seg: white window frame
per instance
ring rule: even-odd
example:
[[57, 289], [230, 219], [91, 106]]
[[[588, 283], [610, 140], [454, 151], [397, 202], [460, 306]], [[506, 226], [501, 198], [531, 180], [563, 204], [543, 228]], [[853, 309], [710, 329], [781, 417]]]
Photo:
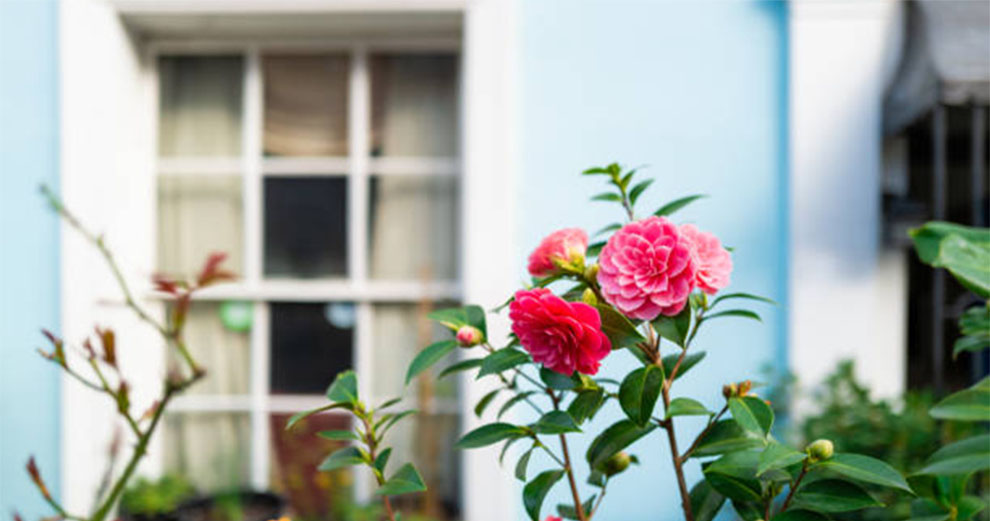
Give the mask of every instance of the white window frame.
[[[155, 77], [148, 73], [150, 45], [129, 31], [121, 17], [129, 12], [160, 13], [167, 16], [189, 12], [217, 17], [253, 10], [321, 13], [460, 10], [463, 14], [461, 82], [461, 256], [459, 285], [432, 288], [438, 296], [458, 296], [468, 302], [497, 303], [518, 284], [519, 256], [515, 241], [515, 95], [517, 66], [514, 3], [497, 0], [352, 0], [288, 1], [220, 0], [194, 3], [182, 0], [78, 0], [60, 3], [61, 192], [65, 199], [95, 229], [103, 231], [124, 265], [126, 278], [141, 289], [155, 266], [154, 241], [146, 231], [155, 229], [155, 172], [158, 167], [181, 169], [182, 164], [156, 164], [157, 150], [152, 106], [157, 104]], [[137, 360], [122, 352], [121, 361], [136, 381], [133, 393], [136, 407], [155, 396], [164, 358], [161, 350], [148, 344], [155, 339], [127, 318], [127, 313], [114, 304], [119, 294], [88, 245], [67, 231], [62, 233], [62, 333], [68, 338], [83, 338], [95, 322], [117, 326], [121, 341], [141, 346]], [[105, 450], [113, 432], [107, 426], [114, 416], [112, 405], [64, 378], [62, 388], [62, 492], [64, 504], [72, 510], [87, 509], [105, 462]], [[496, 447], [462, 453], [463, 518], [478, 521], [515, 519], [519, 500], [514, 480], [495, 464]], [[474, 382], [461, 388], [462, 430], [468, 430], [482, 421], [474, 418], [469, 407], [488, 390]], [[323, 285], [308, 288], [314, 302], [331, 292], [344, 297], [360, 288], [327, 280]], [[416, 289], [399, 285], [366, 289], [377, 300], [402, 299]], [[299, 288], [287, 283], [268, 287], [267, 299], [288, 295], [300, 297]], [[496, 318], [488, 324], [493, 336], [507, 333], [505, 318]], [[245, 298], [233, 288], [216, 288], [213, 298]], [[147, 459], [140, 472], [153, 475], [161, 469], [158, 463]], [[164, 42], [155, 45], [194, 46], [209, 42]], [[381, 167], [401, 171], [409, 166], [395, 161]], [[321, 42], [325, 45], [354, 44], [350, 41]], [[211, 42], [218, 47], [232, 42]], [[352, 139], [364, 133], [351, 131]], [[216, 165], [218, 171], [232, 166]]]

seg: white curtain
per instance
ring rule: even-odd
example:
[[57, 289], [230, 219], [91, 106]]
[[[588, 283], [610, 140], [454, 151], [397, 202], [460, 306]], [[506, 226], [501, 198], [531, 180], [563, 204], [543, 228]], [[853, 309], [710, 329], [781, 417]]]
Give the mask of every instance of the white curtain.
[[241, 148], [241, 113], [243, 74], [243, 63], [241, 57], [162, 57], [160, 61], [160, 90], [159, 151], [162, 156], [239, 156]]
[[250, 359], [250, 346], [249, 331], [233, 331], [224, 326], [220, 316], [221, 305], [250, 305], [237, 303], [233, 304], [223, 304], [198, 302], [193, 304], [189, 312], [184, 332], [186, 342], [191, 353], [199, 364], [208, 369], [208, 376], [186, 391], [191, 394], [224, 395], [247, 395], [249, 391]]
[[395, 56], [374, 56], [372, 63], [372, 99], [373, 155], [387, 156], [451, 157], [457, 155], [457, 62], [454, 56], [409, 55]]
[[158, 269], [165, 273], [180, 275], [192, 275], [197, 273], [210, 253], [216, 251], [228, 253], [224, 266], [236, 273], [241, 273], [243, 244], [242, 211], [242, 182], [240, 176], [216, 175], [203, 176], [187, 175], [161, 175], [159, 179], [159, 216]]
[[203, 492], [228, 490], [248, 483], [250, 464], [250, 419], [247, 413], [170, 413], [165, 417], [164, 441], [162, 448], [166, 471], [180, 474], [193, 482], [195, 486]]
[[345, 56], [313, 55], [273, 55], [263, 57], [264, 85], [264, 150], [266, 155], [285, 156], [346, 156], [348, 152], [347, 130], [349, 59]]

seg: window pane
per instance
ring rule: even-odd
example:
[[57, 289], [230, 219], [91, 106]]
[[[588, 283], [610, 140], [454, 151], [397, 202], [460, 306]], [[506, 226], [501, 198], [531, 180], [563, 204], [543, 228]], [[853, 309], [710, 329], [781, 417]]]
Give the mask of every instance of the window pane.
[[456, 156], [457, 128], [457, 57], [449, 55], [380, 55], [372, 57], [372, 147], [371, 154], [375, 156]]
[[271, 392], [277, 394], [323, 394], [338, 372], [352, 368], [352, 350], [355, 315], [354, 305], [349, 303], [311, 304], [289, 303], [272, 303], [271, 311]]
[[279, 156], [343, 156], [348, 154], [347, 131], [349, 59], [345, 56], [317, 55], [279, 55], [263, 57], [264, 79], [264, 150], [266, 155]]
[[291, 414], [273, 414], [270, 418], [271, 457], [272, 461], [270, 481], [274, 490], [289, 500], [292, 519], [338, 519], [329, 515], [351, 500], [353, 476], [350, 469], [343, 469], [331, 472], [319, 472], [316, 467], [332, 452], [346, 444], [343, 442], [333, 441], [317, 436], [318, 432], [328, 430], [349, 430], [351, 426], [347, 416], [339, 414], [317, 414], [300, 421], [290, 430], [284, 429]]
[[[251, 303], [228, 301], [223, 303], [201, 302], [194, 302], [188, 313], [184, 330], [186, 344], [193, 358], [202, 366], [208, 368], [208, 376], [190, 387], [186, 392], [190, 394], [245, 394], [249, 393], [250, 357], [250, 332], [253, 309]], [[178, 355], [172, 349], [171, 354], [176, 364], [181, 364]]]
[[241, 149], [241, 120], [243, 69], [243, 59], [236, 56], [213, 57], [203, 56], [187, 56], [183, 57], [162, 57], [159, 62], [160, 94], [159, 151], [162, 156], [238, 156]]
[[197, 274], [210, 252], [221, 251], [229, 254], [225, 266], [236, 274], [241, 274], [243, 241], [242, 220], [242, 189], [240, 176], [202, 176], [185, 175], [181, 176], [159, 176], [159, 217], [158, 266], [161, 271], [172, 274]]
[[265, 275], [303, 277], [345, 276], [347, 269], [347, 182], [345, 178], [280, 177], [265, 179], [264, 187], [265, 195]]
[[172, 413], [165, 416], [163, 452], [166, 471], [180, 474], [189, 479], [203, 492], [229, 490], [249, 483], [250, 447], [250, 424], [249, 415], [245, 413]]
[[456, 253], [459, 247], [457, 217], [457, 179], [453, 176], [403, 176], [372, 176], [370, 188], [369, 258], [371, 278], [380, 279], [433, 280], [450, 280], [456, 278]]
[[[425, 316], [434, 309], [448, 305], [435, 306], [431, 303], [416, 304], [377, 304], [373, 309], [372, 349], [373, 353], [372, 388], [376, 401], [406, 395], [414, 391], [424, 403], [434, 398], [448, 399], [456, 397], [456, 379], [448, 378], [439, 381], [429, 378], [419, 378], [414, 386], [404, 387], [405, 375], [408, 365], [421, 349], [433, 342], [450, 338], [450, 332]], [[438, 362], [435, 367], [442, 368], [455, 360], [455, 352], [446, 360]]]

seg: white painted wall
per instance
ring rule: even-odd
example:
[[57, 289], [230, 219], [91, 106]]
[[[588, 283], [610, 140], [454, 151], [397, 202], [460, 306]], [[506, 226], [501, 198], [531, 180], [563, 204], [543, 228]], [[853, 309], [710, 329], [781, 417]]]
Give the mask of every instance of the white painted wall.
[[900, 46], [900, 21], [902, 5], [896, 0], [793, 0], [790, 5], [790, 218], [790, 292], [789, 365], [803, 386], [817, 384], [843, 358], [855, 359], [858, 376], [880, 396], [895, 396], [905, 386], [906, 266], [903, 256], [881, 250], [882, 104], [884, 87], [897, 63]]

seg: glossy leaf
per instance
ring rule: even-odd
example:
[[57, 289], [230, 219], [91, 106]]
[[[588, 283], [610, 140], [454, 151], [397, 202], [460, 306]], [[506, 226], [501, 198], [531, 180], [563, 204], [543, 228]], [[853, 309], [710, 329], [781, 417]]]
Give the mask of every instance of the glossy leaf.
[[630, 190], [628, 196], [630, 201], [634, 206], [641, 194], [653, 183], [654, 179], [650, 178], [643, 181], [637, 184]]
[[840, 453], [834, 455], [831, 459], [817, 463], [815, 467], [820, 467], [847, 478], [854, 480], [898, 489], [913, 493], [911, 489], [901, 474], [887, 463], [871, 457], [857, 454]]
[[990, 376], [977, 384], [967, 389], [948, 396], [933, 407], [930, 411], [931, 416], [939, 419], [983, 422], [990, 421]]
[[685, 306], [681, 312], [672, 317], [661, 315], [654, 319], [653, 326], [657, 331], [661, 337], [670, 341], [679, 346], [684, 347], [688, 335], [690, 331], [692, 316], [692, 306]]
[[604, 402], [605, 396], [603, 391], [599, 390], [586, 390], [577, 394], [568, 407], [567, 410], [576, 423], [580, 424], [593, 417]]
[[697, 200], [706, 197], [706, 195], [700, 194], [696, 194], [677, 199], [664, 205], [654, 212], [654, 215], [659, 216], [669, 216], [688, 205]]
[[475, 406], [474, 411], [475, 415], [480, 418], [488, 406], [497, 396], [500, 393], [501, 389], [496, 389], [491, 391], [485, 395], [479, 400]]
[[539, 376], [542, 382], [552, 389], [557, 390], [569, 390], [573, 389], [579, 385], [580, 381], [575, 379], [574, 375], [565, 375], [549, 369], [545, 367], [540, 367]]
[[325, 439], [340, 441], [358, 441], [359, 439], [358, 435], [352, 431], [346, 430], [326, 430], [318, 432], [318, 436]]
[[453, 351], [457, 346], [457, 342], [453, 340], [446, 340], [431, 344], [422, 350], [414, 359], [409, 366], [407, 372], [405, 382], [407, 384], [416, 376], [430, 367]]
[[690, 455], [694, 457], [701, 457], [717, 455], [764, 446], [764, 441], [753, 434], [745, 431], [732, 419], [724, 419], [715, 423], [699, 444], [695, 451]]
[[381, 496], [388, 496], [405, 494], [425, 491], [427, 488], [420, 474], [412, 464], [408, 463], [404, 465], [377, 490], [375, 494]]
[[769, 432], [773, 424], [774, 418], [773, 412], [769, 405], [760, 398], [752, 396], [730, 398], [728, 402], [729, 408], [734, 420], [745, 430], [759, 435], [766, 436]]
[[580, 429], [572, 417], [567, 413], [563, 411], [550, 411], [544, 415], [535, 423], [530, 427], [533, 431], [539, 434], [559, 434], [571, 432], [578, 432]]
[[632, 322], [609, 305], [603, 303], [599, 303], [595, 306], [598, 311], [601, 318], [601, 329], [607, 335], [611, 342], [613, 350], [627, 347], [631, 347], [646, 340], [640, 333]]
[[447, 308], [433, 311], [427, 314], [427, 318], [438, 322], [453, 331], [456, 331], [465, 325], [469, 325], [467, 314], [464, 308], [458, 307], [454, 308]]
[[342, 402], [352, 404], [356, 404], [358, 400], [358, 392], [357, 377], [354, 371], [349, 370], [338, 374], [333, 382], [328, 388], [326, 392], [327, 398], [333, 402]]
[[482, 365], [484, 359], [469, 359], [458, 362], [447, 367], [438, 374], [437, 379], [443, 378], [449, 375], [479, 367]]
[[969, 227], [943, 222], [930, 222], [919, 228], [909, 231], [915, 243], [915, 247], [920, 259], [931, 266], [945, 268], [962, 284], [985, 299], [990, 297], [990, 229]]
[[523, 490], [523, 500], [525, 509], [527, 513], [532, 521], [539, 521], [540, 510], [547, 494], [550, 490], [564, 475], [564, 471], [560, 470], [552, 470], [543, 472], [536, 476], [533, 480], [526, 484]]
[[506, 423], [498, 422], [481, 426], [467, 433], [458, 440], [454, 447], [461, 449], [466, 449], [482, 447], [496, 443], [503, 440], [526, 435], [526, 431], [520, 427]]
[[757, 471], [757, 476], [761, 475], [770, 470], [787, 467], [803, 461], [807, 458], [807, 454], [796, 450], [779, 443], [771, 443], [760, 455]]
[[387, 464], [389, 460], [392, 450], [391, 448], [385, 448], [375, 459], [373, 466], [379, 473], [383, 474], [386, 470]]
[[[564, 519], [578, 520], [579, 518], [573, 505], [569, 504], [557, 504], [557, 511], [560, 517]], [[598, 496], [594, 494], [581, 503], [584, 512], [587, 513], [591, 512], [594, 504], [594, 500]]]
[[286, 425], [286, 430], [290, 429], [300, 421], [311, 415], [330, 410], [338, 408], [350, 408], [350, 404], [334, 403], [294, 414], [288, 421]]
[[[692, 368], [705, 358], [706, 352], [700, 351], [686, 355], [677, 372], [674, 376], [675, 381], [683, 376]], [[680, 355], [678, 354], [672, 354], [663, 357], [661, 362], [663, 367], [664, 374], [669, 378]]]
[[848, 481], [828, 479], [811, 482], [801, 487], [794, 497], [794, 507], [823, 512], [850, 512], [883, 505], [860, 486]]
[[690, 499], [692, 510], [696, 521], [712, 521], [719, 511], [726, 500], [725, 496], [716, 491], [706, 480], [702, 479], [691, 488], [690, 495]]
[[722, 311], [705, 315], [704, 320], [709, 320], [722, 317], [734, 317], [747, 318], [762, 322], [761, 316], [753, 311], [742, 309], [732, 309], [730, 310]]
[[710, 303], [709, 308], [713, 308], [720, 303], [727, 300], [738, 299], [750, 300], [775, 305], [777, 304], [777, 302], [769, 298], [753, 294], [741, 292], [734, 293], [730, 293], [718, 296]]
[[525, 451], [517, 462], [514, 473], [516, 478], [521, 481], [526, 482], [526, 473], [531, 455], [535, 447], [528, 449], [526, 452]]
[[609, 192], [597, 194], [590, 199], [593, 201], [618, 202], [622, 202], [622, 197], [618, 194]]
[[761, 486], [756, 477], [756, 469], [758, 458], [758, 453], [751, 451], [740, 451], [727, 454], [719, 459], [704, 466], [703, 470], [705, 478], [714, 489], [727, 497], [736, 501], [760, 501], [762, 492]]
[[771, 521], [829, 521], [829, 518], [824, 515], [812, 511], [804, 510], [792, 510], [790, 509], [771, 518]]
[[323, 471], [328, 471], [335, 470], [349, 466], [358, 465], [369, 463], [365, 453], [356, 447], [344, 447], [332, 453], [318, 466], [318, 470]]
[[678, 416], [701, 415], [712, 415], [713, 413], [706, 408], [702, 403], [690, 398], [679, 397], [672, 400], [666, 412], [666, 418]]
[[990, 469], [990, 434], [984, 434], [955, 442], [941, 448], [931, 455], [924, 467], [916, 473], [920, 474], [950, 475], [959, 474], [966, 474]]
[[476, 305], [469, 305], [464, 307], [465, 317], [468, 325], [470, 325], [476, 328], [482, 332], [483, 338], [487, 339], [488, 335], [487, 331], [486, 316], [484, 309]]
[[505, 348], [493, 352], [484, 358], [478, 374], [478, 378], [492, 374], [496, 374], [503, 371], [508, 370], [528, 362], [530, 359], [527, 353], [515, 349]]
[[622, 383], [619, 390], [619, 401], [622, 409], [629, 419], [641, 426], [649, 422], [660, 393], [663, 382], [663, 376], [660, 370], [654, 366], [644, 366], [629, 373]]
[[598, 467], [609, 458], [651, 432], [657, 427], [653, 423], [642, 427], [629, 420], [621, 420], [606, 429], [593, 440], [586, 453], [586, 459], [592, 468]]

